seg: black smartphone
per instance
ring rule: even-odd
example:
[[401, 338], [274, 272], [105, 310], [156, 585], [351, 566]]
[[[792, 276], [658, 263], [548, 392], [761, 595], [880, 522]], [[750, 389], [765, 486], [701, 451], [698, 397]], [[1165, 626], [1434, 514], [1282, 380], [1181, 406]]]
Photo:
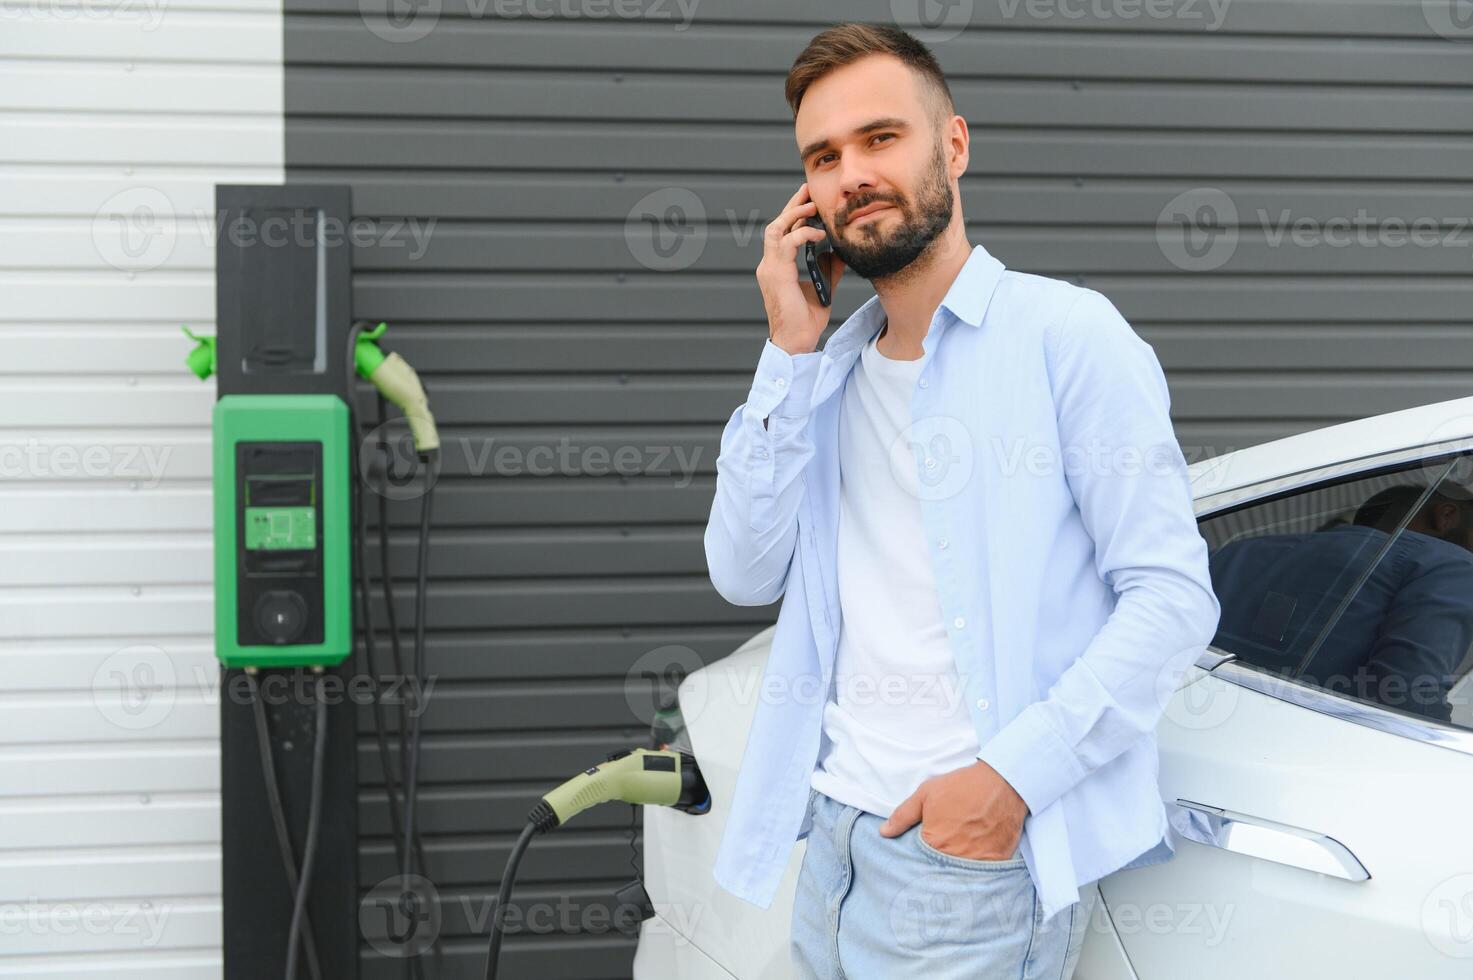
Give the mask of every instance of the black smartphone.
[[[826, 237], [820, 242], [806, 242], [804, 248], [804, 258], [808, 275], [814, 286], [816, 296], [821, 304], [826, 307], [831, 304], [831, 295], [829, 283], [820, 265], [818, 258], [819, 254], [831, 250], [831, 241]], [[807, 219], [806, 223], [811, 227], [825, 229], [822, 220], [815, 216]]]

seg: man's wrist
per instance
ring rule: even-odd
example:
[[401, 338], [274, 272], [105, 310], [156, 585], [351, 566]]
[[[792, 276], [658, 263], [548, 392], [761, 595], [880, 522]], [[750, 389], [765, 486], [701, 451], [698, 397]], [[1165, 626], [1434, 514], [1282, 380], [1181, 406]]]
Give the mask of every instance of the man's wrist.
[[769, 341], [791, 356], [799, 356], [803, 354], [816, 352], [816, 346], [804, 346], [798, 345], [790, 346], [777, 338], [769, 331]]

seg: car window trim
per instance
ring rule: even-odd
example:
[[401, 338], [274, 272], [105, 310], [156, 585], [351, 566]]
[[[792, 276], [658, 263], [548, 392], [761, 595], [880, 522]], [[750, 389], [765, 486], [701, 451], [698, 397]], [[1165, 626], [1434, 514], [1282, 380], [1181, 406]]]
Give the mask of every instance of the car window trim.
[[1402, 714], [1385, 707], [1356, 700], [1345, 695], [1285, 679], [1257, 668], [1218, 648], [1209, 646], [1197, 660], [1197, 665], [1213, 677], [1303, 708], [1379, 731], [1473, 756], [1473, 731], [1413, 714]]

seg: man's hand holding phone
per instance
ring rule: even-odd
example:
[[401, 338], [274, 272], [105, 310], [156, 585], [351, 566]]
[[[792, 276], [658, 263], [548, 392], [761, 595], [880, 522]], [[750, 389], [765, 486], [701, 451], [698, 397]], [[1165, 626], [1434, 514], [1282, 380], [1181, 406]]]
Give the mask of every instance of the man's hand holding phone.
[[[781, 213], [766, 228], [764, 234], [764, 254], [755, 273], [762, 292], [772, 341], [791, 355], [816, 351], [818, 341], [829, 320], [831, 306], [821, 302], [814, 284], [799, 275], [796, 263], [799, 248], [824, 240], [826, 232], [809, 224], [817, 215], [817, 206], [811, 199], [806, 181], [789, 200]], [[828, 283], [830, 302], [845, 268], [844, 263], [831, 249], [816, 257]]]

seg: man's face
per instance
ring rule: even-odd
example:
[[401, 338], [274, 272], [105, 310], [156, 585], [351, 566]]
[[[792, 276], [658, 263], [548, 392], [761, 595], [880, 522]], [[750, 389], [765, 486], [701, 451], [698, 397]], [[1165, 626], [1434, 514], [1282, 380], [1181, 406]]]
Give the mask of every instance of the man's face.
[[[795, 132], [812, 199], [816, 201], [837, 256], [856, 274], [868, 280], [891, 276], [918, 259], [951, 224], [955, 199], [946, 151], [949, 135], [935, 133], [918, 76], [895, 57], [875, 54], [831, 72], [807, 89], [795, 121]], [[853, 218], [854, 213], [875, 204], [888, 205], [872, 215]], [[868, 128], [875, 121], [885, 124]]]

